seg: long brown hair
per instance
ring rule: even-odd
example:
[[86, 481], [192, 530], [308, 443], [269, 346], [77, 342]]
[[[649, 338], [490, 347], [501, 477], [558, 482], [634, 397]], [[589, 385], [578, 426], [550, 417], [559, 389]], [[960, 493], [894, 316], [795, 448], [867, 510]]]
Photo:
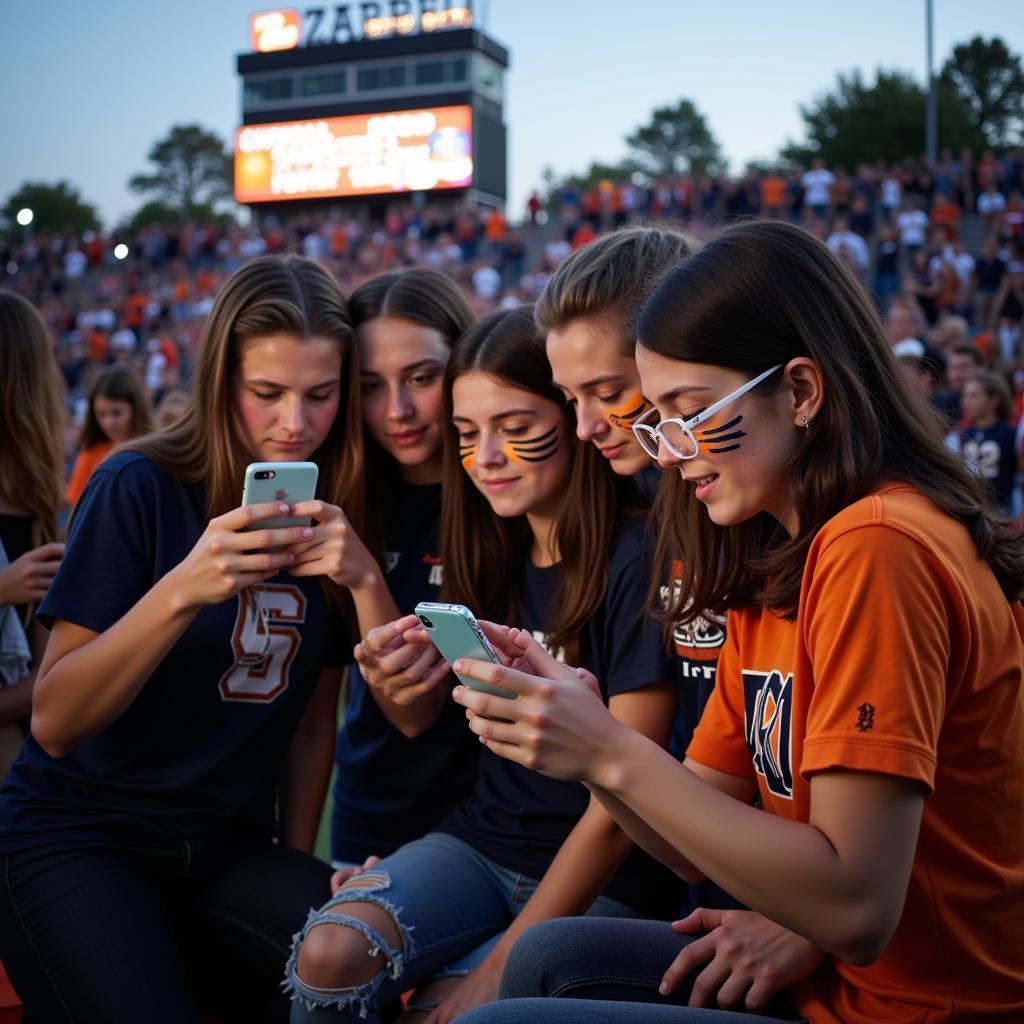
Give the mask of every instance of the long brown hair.
[[615, 476], [594, 446], [575, 437], [575, 418], [561, 391], [554, 387], [543, 341], [535, 326], [533, 306], [527, 305], [485, 316], [455, 343], [446, 371], [444, 386], [445, 413], [449, 424], [444, 433], [444, 465], [441, 551], [445, 566], [441, 601], [465, 603], [479, 614], [502, 621], [514, 621], [517, 612], [519, 571], [532, 546], [527, 516], [504, 518], [497, 516], [461, 465], [457, 432], [451, 427], [453, 382], [470, 371], [481, 371], [514, 388], [529, 391], [556, 405], [563, 415], [565, 441], [572, 446], [572, 460], [562, 505], [555, 522], [554, 539], [560, 561], [561, 579], [548, 630], [548, 641], [553, 649], [562, 648], [569, 664], [580, 658], [582, 630], [603, 601], [607, 586], [609, 551], [628, 514], [642, 509], [643, 499], [632, 479]]
[[[743, 223], [724, 228], [698, 252], [668, 273], [638, 316], [639, 346], [668, 359], [732, 368], [751, 376], [800, 356], [813, 358], [823, 378], [825, 400], [812, 428], [803, 434], [786, 470], [799, 526], [792, 538], [765, 512], [735, 526], [717, 527], [674, 472], [675, 485], [658, 495], [661, 529], [657, 554], [663, 567], [678, 559], [683, 563], [682, 586], [664, 611], [656, 588], [652, 588], [651, 607], [662, 621], [691, 619], [703, 611], [756, 603], [795, 618], [807, 552], [816, 534], [828, 520], [887, 480], [907, 482], [969, 530], [980, 557], [986, 559], [1008, 600], [1019, 599], [1024, 588], [1024, 538], [987, 505], [984, 480], [968, 471], [944, 443], [938, 413], [908, 383], [891, 351], [874, 304], [842, 263], [820, 242], [795, 226], [768, 221]], [[779, 386], [781, 374], [773, 374], [753, 393], [764, 396]]]
[[[204, 484], [208, 515], [218, 516], [239, 505], [248, 456], [236, 427], [232, 399], [232, 379], [247, 340], [282, 333], [302, 340], [314, 336], [335, 339], [341, 352], [341, 407], [322, 446], [311, 457], [319, 466], [318, 494], [329, 503], [342, 507], [356, 532], [363, 529], [362, 474], [362, 423], [359, 395], [358, 358], [346, 302], [333, 277], [315, 261], [293, 255], [282, 257], [267, 255], [249, 261], [232, 274], [218, 294], [204, 329], [194, 370], [190, 403], [179, 421], [167, 429], [124, 445], [121, 450], [139, 451], [181, 481]], [[324, 580], [324, 589], [334, 606], [347, 615], [350, 609], [347, 591]]]
[[97, 375], [88, 393], [88, 407], [77, 445], [79, 451], [109, 440], [100, 425], [95, 412], [94, 403], [97, 396], [111, 400], [128, 402], [132, 409], [132, 419], [129, 436], [133, 438], [149, 432], [152, 428], [152, 414], [149, 400], [141, 384], [128, 368], [123, 366], [112, 366], [104, 369]]
[[37, 311], [28, 300], [8, 290], [0, 290], [0, 439], [0, 496], [10, 507], [25, 511], [31, 521], [31, 543], [36, 546], [56, 539], [58, 514], [63, 500], [64, 456], [62, 438], [62, 414], [59, 397], [62, 388], [47, 329]]
[[[427, 267], [413, 267], [400, 271], [381, 274], [359, 286], [349, 298], [349, 311], [353, 329], [379, 317], [391, 317], [408, 321], [437, 331], [449, 347], [472, 325], [475, 315], [455, 281], [443, 272]], [[366, 431], [364, 436], [365, 454], [365, 508], [378, 508], [391, 499], [400, 478], [398, 465]], [[380, 561], [384, 555], [384, 517], [376, 516], [367, 520], [364, 541]]]

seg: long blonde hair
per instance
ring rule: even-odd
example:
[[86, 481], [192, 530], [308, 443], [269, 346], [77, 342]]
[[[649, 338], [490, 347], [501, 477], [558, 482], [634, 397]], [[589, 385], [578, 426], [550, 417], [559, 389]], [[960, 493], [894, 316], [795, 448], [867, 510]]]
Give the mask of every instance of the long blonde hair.
[[[317, 336], [336, 340], [342, 355], [340, 409], [323, 444], [312, 457], [320, 468], [318, 492], [322, 499], [343, 508], [355, 531], [361, 534], [364, 524], [362, 489], [363, 450], [358, 357], [346, 301], [332, 275], [312, 260], [292, 255], [258, 257], [243, 265], [227, 280], [217, 297], [204, 329], [194, 370], [191, 399], [180, 420], [167, 429], [130, 442], [118, 449], [142, 452], [178, 480], [204, 485], [209, 516], [220, 515], [239, 505], [246, 465], [250, 460], [236, 426], [232, 402], [232, 378], [247, 340], [283, 333], [301, 339]], [[337, 609], [347, 616], [350, 608], [344, 589], [325, 582], [325, 592]]]
[[11, 291], [0, 290], [0, 439], [0, 499], [13, 508], [25, 511], [31, 519], [31, 543], [36, 546], [56, 539], [58, 514], [63, 500], [64, 457], [62, 439], [61, 384], [47, 330], [39, 314], [29, 301]]

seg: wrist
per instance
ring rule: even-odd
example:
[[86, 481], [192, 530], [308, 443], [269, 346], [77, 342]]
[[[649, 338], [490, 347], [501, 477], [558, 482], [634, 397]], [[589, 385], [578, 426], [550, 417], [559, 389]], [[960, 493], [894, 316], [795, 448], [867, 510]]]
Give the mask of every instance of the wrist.
[[587, 771], [586, 778], [582, 780], [608, 792], [619, 795], [628, 787], [629, 780], [633, 773], [630, 762], [635, 742], [642, 737], [610, 715], [611, 719], [608, 733], [597, 747], [597, 754]]
[[152, 589], [161, 591], [167, 608], [173, 618], [194, 616], [201, 606], [201, 602], [196, 601], [188, 595], [186, 587], [180, 577], [179, 567], [175, 567], [163, 576]]

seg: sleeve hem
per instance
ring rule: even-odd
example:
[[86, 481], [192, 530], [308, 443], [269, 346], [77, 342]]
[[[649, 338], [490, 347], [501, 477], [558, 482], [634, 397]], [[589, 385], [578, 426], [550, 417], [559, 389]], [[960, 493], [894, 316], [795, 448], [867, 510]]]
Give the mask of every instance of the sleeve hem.
[[890, 775], [917, 781], [926, 787], [929, 796], [933, 791], [936, 762], [935, 752], [924, 746], [900, 737], [876, 737], [860, 739], [840, 733], [817, 735], [804, 743], [800, 773], [807, 782], [816, 773], [836, 768]]
[[754, 778], [754, 771], [749, 749], [745, 747], [741, 750], [698, 735], [694, 736], [686, 752], [686, 756], [710, 768], [743, 778]]
[[45, 601], [37, 613], [37, 618], [48, 629], [52, 629], [54, 621], [59, 620], [65, 621], [100, 634], [107, 630], [121, 617], [120, 615], [112, 621], [100, 621], [79, 606], [70, 605], [57, 601]]

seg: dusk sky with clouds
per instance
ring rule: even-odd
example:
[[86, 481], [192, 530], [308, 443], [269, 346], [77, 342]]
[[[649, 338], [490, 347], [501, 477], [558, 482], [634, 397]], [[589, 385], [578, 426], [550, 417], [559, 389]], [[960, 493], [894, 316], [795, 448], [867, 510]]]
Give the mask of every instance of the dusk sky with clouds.
[[[506, 119], [509, 135], [510, 210], [517, 216], [546, 164], [560, 174], [582, 169], [592, 160], [615, 161], [626, 155], [624, 137], [658, 107], [689, 97], [705, 116], [735, 171], [752, 158], [772, 158], [787, 141], [803, 138], [799, 107], [834, 85], [837, 72], [860, 68], [871, 76], [876, 67], [906, 69], [923, 81], [925, 65], [925, 0], [717, 0], [634, 0], [628, 3], [593, 0], [475, 0], [476, 22], [510, 51], [511, 63], [506, 82]], [[2, 107], [3, 145], [0, 151], [0, 199], [26, 181], [70, 181], [97, 208], [108, 227], [143, 202], [126, 187], [129, 177], [147, 168], [146, 151], [173, 124], [197, 122], [229, 141], [240, 122], [241, 90], [234, 57], [248, 49], [248, 15], [274, 5], [252, 0], [157, 0], [144, 4], [120, 0], [4, 0], [0, 5], [0, 71], [8, 100]], [[1019, 0], [934, 0], [936, 71], [956, 44], [975, 35], [1001, 36], [1015, 53], [1024, 53], [1024, 3]]]

